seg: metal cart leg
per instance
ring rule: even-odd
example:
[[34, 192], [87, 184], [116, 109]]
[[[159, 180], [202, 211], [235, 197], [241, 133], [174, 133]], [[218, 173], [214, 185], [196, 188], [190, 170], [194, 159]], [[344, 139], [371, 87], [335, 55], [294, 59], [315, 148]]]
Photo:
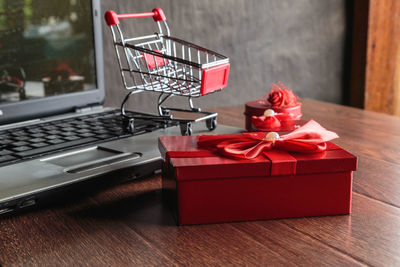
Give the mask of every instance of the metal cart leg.
[[182, 136], [190, 136], [192, 133], [192, 123], [190, 122], [181, 122], [180, 125], [180, 129]]
[[135, 128], [134, 123], [134, 118], [127, 118], [123, 117], [122, 120], [122, 128], [124, 132], [133, 133], [134, 133]]
[[167, 108], [161, 106], [168, 98], [172, 96], [171, 94], [167, 95], [164, 95], [162, 92], [159, 96], [158, 101], [158, 112], [160, 116], [169, 116], [170, 114], [170, 110]]
[[192, 97], [190, 97], [188, 98], [190, 109], [194, 112], [201, 112], [201, 109], [199, 108], [195, 108], [193, 102]]

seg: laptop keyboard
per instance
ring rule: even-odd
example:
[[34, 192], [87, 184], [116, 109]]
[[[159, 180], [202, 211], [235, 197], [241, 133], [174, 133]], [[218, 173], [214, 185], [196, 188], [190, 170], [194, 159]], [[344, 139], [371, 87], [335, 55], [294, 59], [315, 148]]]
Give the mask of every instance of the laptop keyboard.
[[77, 117], [49, 122], [8, 130], [0, 131], [0, 166], [5, 165], [59, 151], [85, 145], [138, 135], [169, 126], [162, 122], [156, 122], [147, 120], [135, 119], [135, 129], [133, 133], [129, 133], [122, 130], [122, 119], [119, 111], [109, 111], [90, 115], [85, 115]]

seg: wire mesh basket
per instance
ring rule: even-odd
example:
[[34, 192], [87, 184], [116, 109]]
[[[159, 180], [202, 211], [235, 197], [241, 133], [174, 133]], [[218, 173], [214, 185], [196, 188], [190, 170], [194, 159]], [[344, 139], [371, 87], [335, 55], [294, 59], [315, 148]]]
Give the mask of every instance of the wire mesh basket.
[[[217, 114], [202, 111], [193, 106], [192, 98], [203, 96], [221, 90], [227, 86], [230, 66], [229, 58], [210, 50], [177, 38], [170, 36], [170, 31], [163, 11], [159, 8], [155, 8], [152, 12], [128, 14], [118, 14], [113, 11], [106, 11], [105, 16], [106, 22], [110, 26], [114, 45], [123, 83], [126, 89], [130, 91], [121, 106], [121, 113], [129, 120], [125, 113], [125, 104], [132, 94], [147, 91], [160, 93], [157, 104], [159, 116], [148, 116], [149, 119], [160, 120], [178, 121], [181, 127], [181, 131], [183, 135], [191, 134], [191, 123], [206, 120], [207, 127], [211, 130], [215, 129]], [[149, 35], [130, 38], [126, 38], [118, 19], [139, 18], [152, 16], [158, 27], [158, 32]], [[179, 96], [188, 97], [190, 109], [184, 109], [161, 106], [170, 96]], [[194, 120], [174, 118], [169, 111], [197, 112], [205, 115]]]

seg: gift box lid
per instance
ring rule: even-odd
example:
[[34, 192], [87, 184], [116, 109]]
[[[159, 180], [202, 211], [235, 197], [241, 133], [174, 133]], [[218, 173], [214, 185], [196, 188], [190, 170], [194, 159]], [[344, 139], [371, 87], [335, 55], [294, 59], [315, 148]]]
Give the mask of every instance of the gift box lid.
[[207, 179], [237, 178], [242, 177], [256, 177], [320, 173], [354, 171], [357, 167], [357, 158], [337, 145], [327, 141], [328, 147], [326, 151], [319, 153], [312, 153], [305, 154], [282, 151], [272, 149], [253, 159], [246, 159], [230, 158], [208, 150], [197, 148], [197, 136], [167, 136], [159, 138], [159, 147], [161, 154], [167, 165], [175, 167], [177, 181], [183, 181]]
[[273, 109], [275, 112], [280, 113], [291, 113], [295, 115], [297, 120], [301, 118], [301, 103], [299, 103], [295, 106], [286, 108], [271, 107], [271, 105], [267, 104], [265, 104], [258, 100], [254, 100], [256, 101], [250, 101], [245, 103], [245, 115], [252, 116], [262, 116], [264, 113], [266, 109]]

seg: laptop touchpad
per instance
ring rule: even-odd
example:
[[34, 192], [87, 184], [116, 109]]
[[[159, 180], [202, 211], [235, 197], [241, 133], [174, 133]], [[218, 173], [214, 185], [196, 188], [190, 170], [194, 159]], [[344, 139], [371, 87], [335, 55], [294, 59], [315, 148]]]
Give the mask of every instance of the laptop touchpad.
[[126, 153], [101, 147], [91, 147], [93, 148], [84, 149], [82, 150], [64, 154], [42, 160], [62, 167], [65, 167], [64, 171], [71, 173], [77, 173], [91, 170], [95, 169], [109, 165], [116, 164], [125, 161], [140, 158], [141, 154], [139, 153]]

